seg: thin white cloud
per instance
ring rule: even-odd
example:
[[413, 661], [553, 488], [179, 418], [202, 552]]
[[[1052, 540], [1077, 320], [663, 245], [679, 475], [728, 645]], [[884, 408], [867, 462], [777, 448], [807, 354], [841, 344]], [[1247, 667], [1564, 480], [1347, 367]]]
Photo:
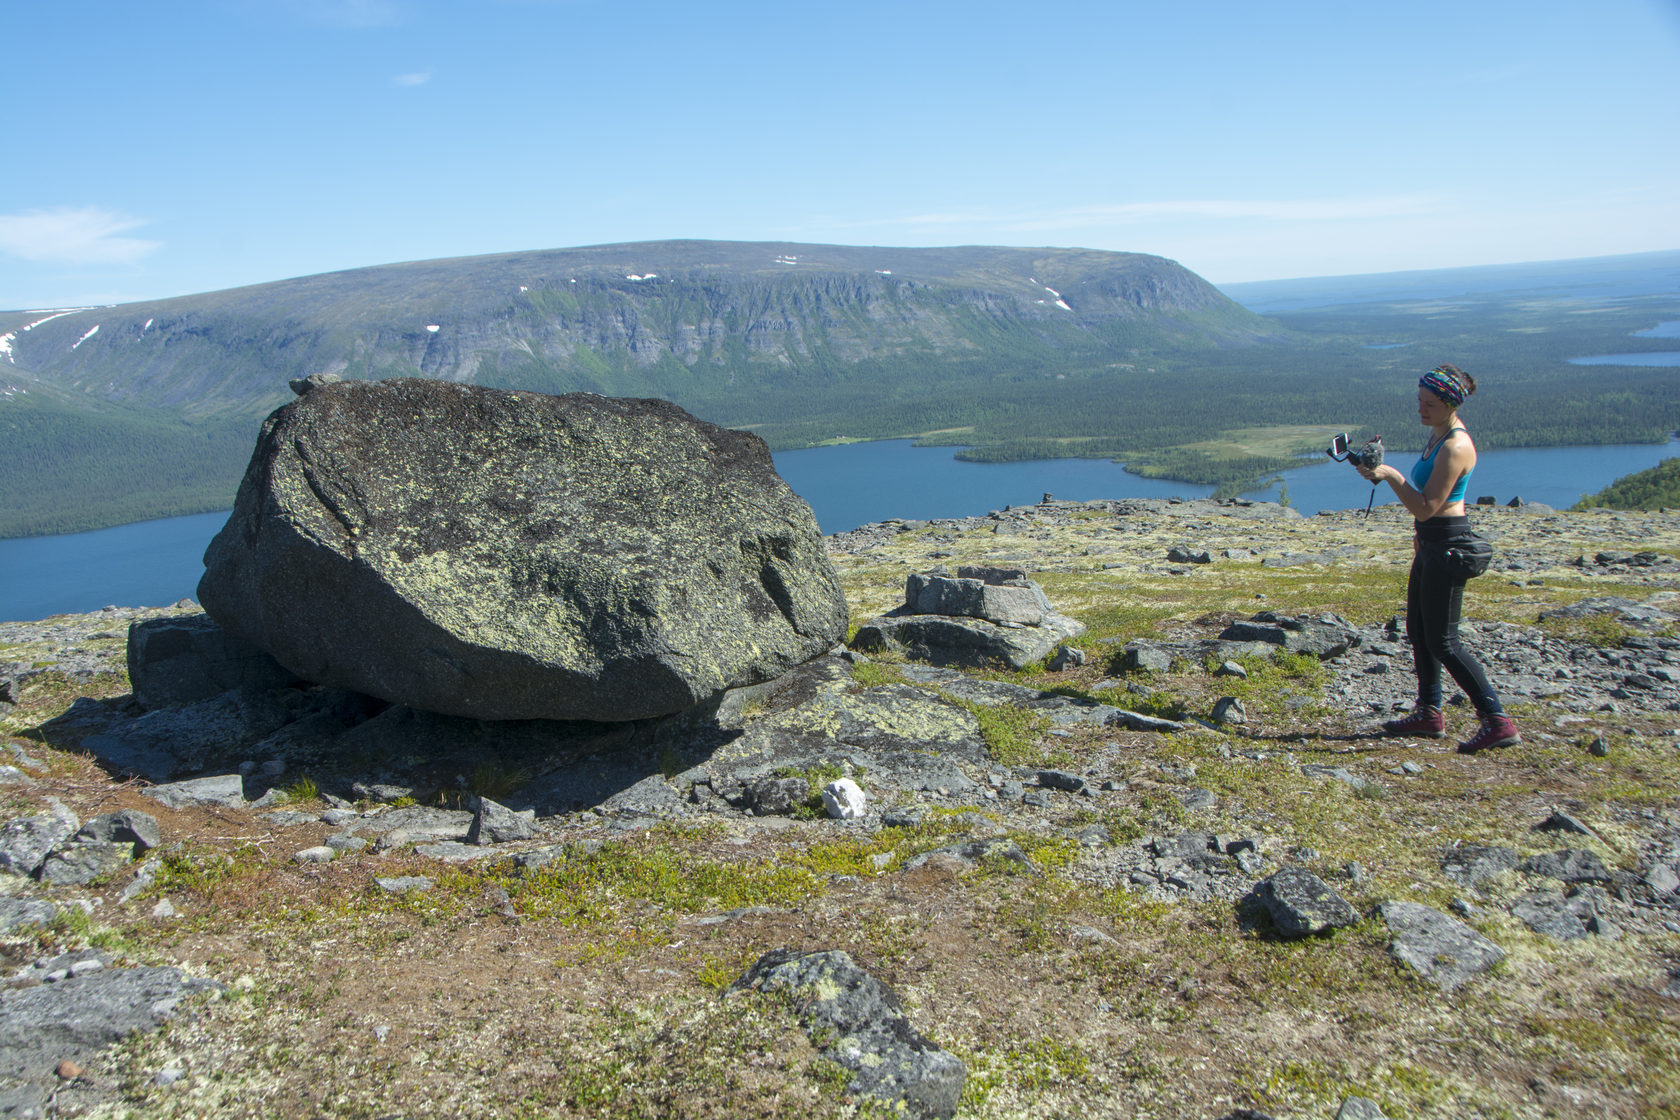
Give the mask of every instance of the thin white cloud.
[[401, 87], [414, 87], [426, 84], [431, 80], [433, 74], [429, 71], [415, 72], [396, 75], [392, 79], [392, 84]]
[[144, 225], [145, 221], [95, 207], [59, 207], [0, 215], [0, 253], [36, 262], [76, 264], [131, 264], [160, 248], [161, 242], [118, 236], [124, 232]]

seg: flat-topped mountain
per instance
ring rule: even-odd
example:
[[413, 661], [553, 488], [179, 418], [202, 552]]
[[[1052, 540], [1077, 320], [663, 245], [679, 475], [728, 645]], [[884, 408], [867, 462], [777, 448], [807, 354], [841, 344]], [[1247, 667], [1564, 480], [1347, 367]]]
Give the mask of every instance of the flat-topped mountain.
[[1089, 250], [976, 247], [924, 249], [694, 241], [665, 241], [392, 264], [145, 303], [0, 316], [10, 368], [107, 400], [131, 401], [201, 415], [278, 405], [290, 378], [329, 371], [351, 377], [422, 376], [552, 392], [583, 391], [736, 405], [764, 389], [785, 389], [805, 380], [855, 377], [853, 367], [913, 360], [920, 371], [943, 365], [1039, 365], [1108, 355], [1116, 348], [1227, 344], [1278, 332], [1193, 273], [1161, 257]]

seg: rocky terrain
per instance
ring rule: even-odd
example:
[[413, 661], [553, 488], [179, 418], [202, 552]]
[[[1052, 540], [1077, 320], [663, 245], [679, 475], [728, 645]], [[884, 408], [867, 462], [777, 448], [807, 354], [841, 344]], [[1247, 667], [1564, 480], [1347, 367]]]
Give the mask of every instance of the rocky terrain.
[[[0, 889], [0, 1116], [870, 1116], [899, 1101], [914, 1115], [1187, 1117], [1660, 1116], [1680, 1112], [1680, 637], [1680, 514], [1487, 509], [1478, 518], [1500, 553], [1467, 594], [1465, 630], [1524, 730], [1521, 746], [1469, 757], [1444, 742], [1381, 739], [1372, 728], [1411, 702], [1410, 655], [1399, 627], [1410, 530], [1392, 509], [1305, 517], [1266, 503], [1050, 502], [973, 519], [879, 524], [826, 540], [849, 605], [853, 645], [679, 715], [617, 724], [449, 718], [313, 685], [211, 692], [170, 656], [130, 658], [130, 634], [199, 622], [197, 604], [0, 624]], [[905, 603], [950, 601], [977, 584], [1035, 590], [1066, 621], [1046, 657], [1011, 669], [952, 663], [925, 640], [869, 640]], [[964, 578], [963, 569], [1017, 569], [1031, 578]], [[1448, 726], [1468, 738], [1474, 721], [1460, 701]], [[863, 802], [822, 797], [846, 779]]]

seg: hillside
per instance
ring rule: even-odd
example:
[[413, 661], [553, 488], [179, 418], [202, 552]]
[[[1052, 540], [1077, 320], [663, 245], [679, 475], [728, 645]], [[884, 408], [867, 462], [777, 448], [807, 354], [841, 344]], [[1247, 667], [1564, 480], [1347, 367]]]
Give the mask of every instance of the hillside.
[[[1059, 609], [1086, 624], [1083, 666], [955, 672], [887, 656], [833, 656], [719, 704], [714, 719], [619, 726], [454, 721], [394, 708], [375, 715], [328, 690], [290, 689], [137, 712], [123, 666], [127, 622], [196, 608], [105, 612], [0, 626], [0, 834], [15, 845], [23, 822], [143, 811], [158, 827], [151, 851], [87, 881], [0, 876], [0, 1027], [18, 1040], [0, 1083], [7, 1100], [96, 1115], [201, 1118], [430, 1115], [605, 1118], [877, 1115], [789, 1000], [724, 991], [766, 952], [841, 950], [900, 996], [908, 1025], [967, 1067], [957, 1117], [1219, 1118], [1668, 1116], [1680, 1109], [1679, 766], [1672, 709], [1680, 702], [1680, 514], [1491, 509], [1479, 515], [1499, 558], [1466, 594], [1464, 629], [1523, 727], [1522, 745], [1469, 757], [1444, 742], [1373, 737], [1371, 725], [1411, 702], [1408, 652], [1392, 628], [1411, 554], [1409, 520], [1395, 509], [1307, 517], [1269, 505], [1136, 501], [1044, 504], [969, 518], [869, 526], [828, 540], [856, 624], [902, 600], [907, 572], [977, 562], [1026, 567]], [[219, 800], [189, 805], [98, 760], [115, 742], [153, 742], [218, 778]], [[1219, 658], [1216, 634], [1261, 609], [1341, 636], [1346, 649]], [[743, 785], [769, 776], [803, 790], [850, 772], [869, 798], [864, 820], [829, 820], [807, 801], [748, 811]], [[1296, 937], [1264, 899], [1285, 873], [1311, 876], [1346, 907], [1332, 929]], [[532, 836], [479, 846], [460, 842], [474, 794], [535, 813]], [[105, 992], [148, 977], [136, 1015], [102, 1036]], [[1420, 953], [1398, 916], [1426, 913], [1446, 935]], [[1453, 733], [1472, 723], [1462, 704], [1447, 707]], [[1168, 559], [1185, 544], [1211, 562]]]
[[57, 314], [9, 337], [14, 367], [70, 390], [197, 415], [264, 409], [284, 400], [286, 379], [325, 371], [352, 377], [423, 376], [559, 392], [583, 390], [623, 396], [672, 394], [681, 401], [741, 399], [835, 378], [862, 363], [1064, 365], [1112, 350], [1241, 342], [1279, 332], [1177, 264], [1142, 254], [989, 248], [909, 249], [677, 241], [407, 263], [313, 276], [198, 296]]
[[1652, 510], [1680, 507], [1680, 459], [1669, 459], [1652, 468], [1622, 477], [1603, 490], [1582, 499], [1574, 508], [1578, 510], [1601, 508], [1632, 510]]

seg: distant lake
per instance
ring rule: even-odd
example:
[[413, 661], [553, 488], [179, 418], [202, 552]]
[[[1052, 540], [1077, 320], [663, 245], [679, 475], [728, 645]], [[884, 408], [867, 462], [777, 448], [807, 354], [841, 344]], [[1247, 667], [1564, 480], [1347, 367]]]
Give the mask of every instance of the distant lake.
[[1658, 323], [1655, 327], [1645, 330], [1633, 332], [1636, 337], [1668, 338], [1680, 338], [1680, 320], [1671, 320]]
[[1680, 351], [1657, 351], [1651, 352], [1598, 355], [1579, 357], [1569, 359], [1570, 364], [1583, 365], [1620, 365], [1658, 367], [1680, 366]]
[[[1082, 500], [1152, 497], [1207, 497], [1213, 488], [1133, 476], [1109, 461], [1075, 459], [998, 464], [959, 462], [952, 447], [916, 447], [906, 439], [776, 453], [776, 466], [791, 487], [811, 504], [823, 533], [835, 533], [889, 518], [922, 519], [979, 515], [1005, 506], [1037, 503], [1047, 492], [1059, 499]], [[0, 541], [0, 621], [39, 619], [55, 613], [94, 611], [105, 605], [159, 606], [195, 595], [205, 547], [227, 519], [224, 512], [151, 521], [77, 534]], [[1561, 509], [1627, 475], [1680, 453], [1680, 442], [1482, 451], [1469, 496], [1492, 495], [1502, 504], [1517, 496]], [[1324, 460], [1283, 474], [1290, 504], [1306, 515], [1325, 509], [1363, 508], [1373, 489], [1348, 466]], [[1246, 496], [1259, 500], [1278, 500], [1277, 486]], [[1416, 454], [1395, 454], [1393, 464], [1407, 470]], [[1377, 504], [1394, 504], [1387, 485], [1377, 488]]]

